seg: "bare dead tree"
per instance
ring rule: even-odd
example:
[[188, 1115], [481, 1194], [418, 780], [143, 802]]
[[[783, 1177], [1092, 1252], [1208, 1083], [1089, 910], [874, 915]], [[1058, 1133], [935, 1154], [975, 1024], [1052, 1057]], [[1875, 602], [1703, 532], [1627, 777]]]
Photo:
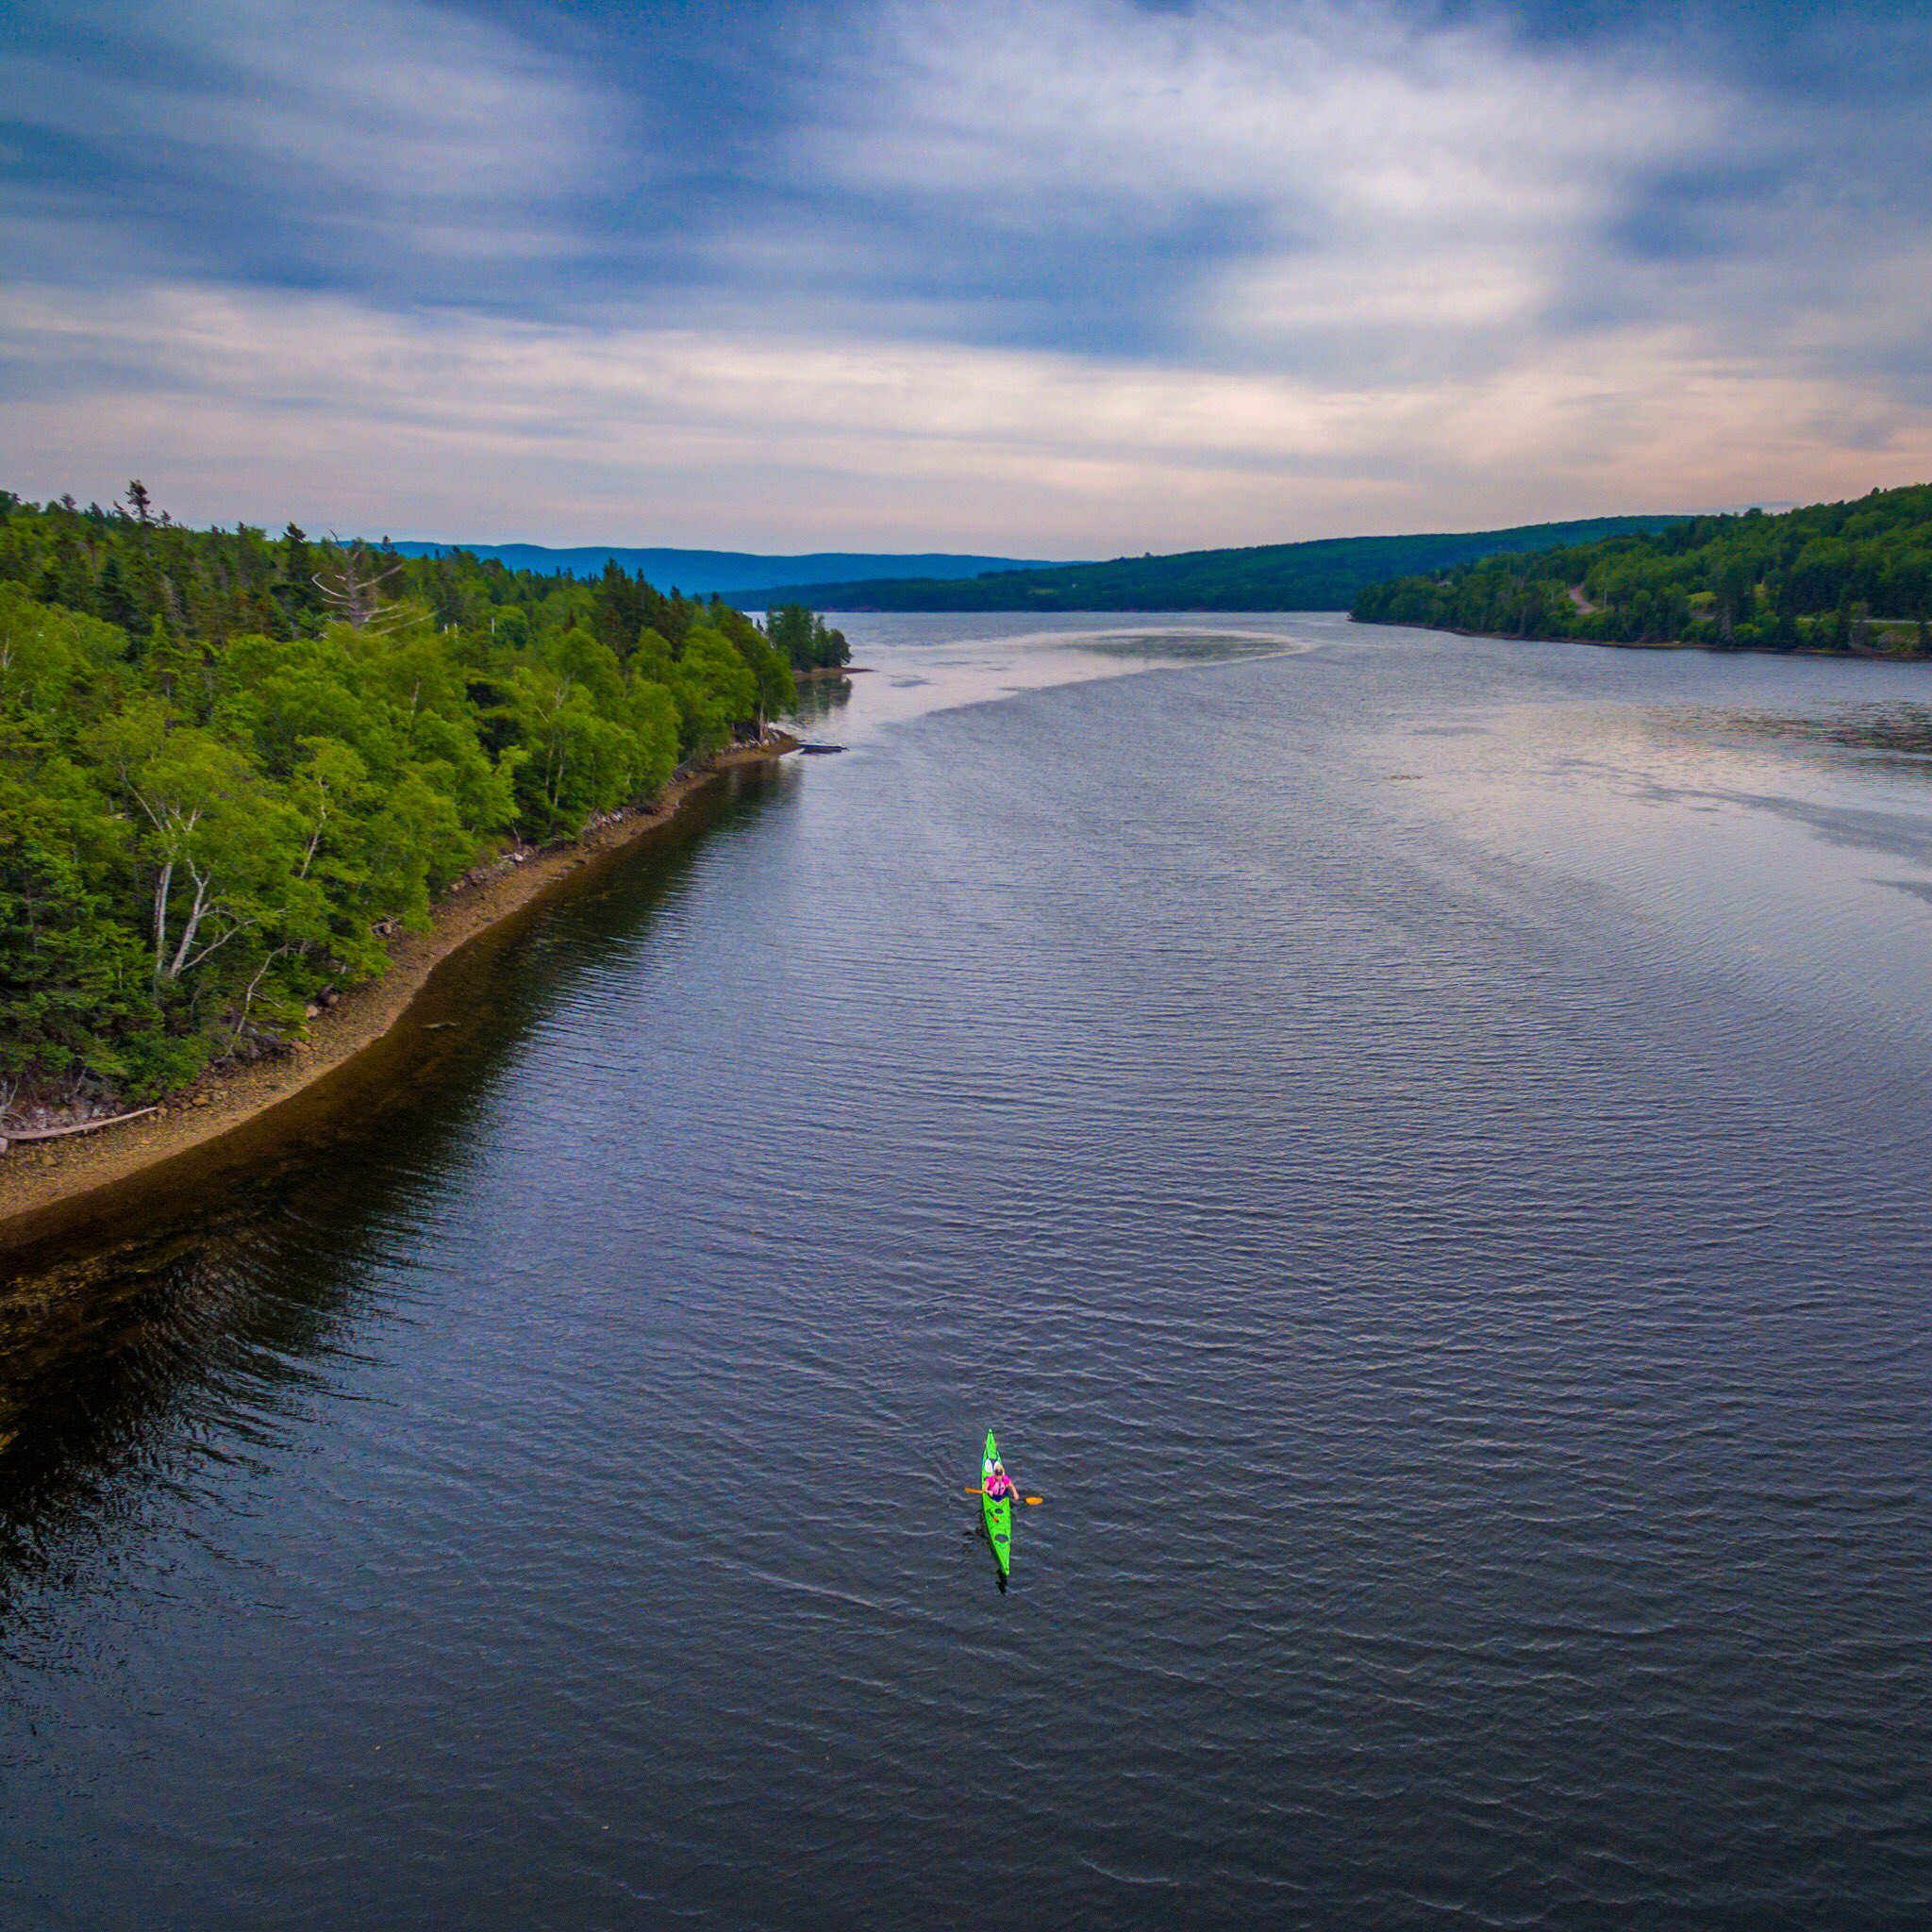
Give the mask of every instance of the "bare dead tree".
[[266, 974], [275, 962], [298, 949], [293, 943], [284, 942], [268, 952], [245, 989], [239, 1009], [236, 1014], [228, 1049], [231, 1053], [236, 1050], [248, 1025], [254, 1001]]
[[332, 614], [358, 629], [386, 630], [401, 621], [405, 613], [400, 606], [382, 602], [381, 588], [403, 570], [403, 559], [378, 570], [376, 558], [361, 542], [346, 545], [332, 532], [331, 541], [339, 559], [334, 571], [318, 572], [312, 579]]

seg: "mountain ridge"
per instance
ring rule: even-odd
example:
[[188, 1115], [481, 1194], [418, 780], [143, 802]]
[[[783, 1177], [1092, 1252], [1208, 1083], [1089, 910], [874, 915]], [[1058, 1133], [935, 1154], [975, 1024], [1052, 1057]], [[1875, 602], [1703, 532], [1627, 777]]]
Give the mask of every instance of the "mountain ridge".
[[657, 546], [587, 545], [557, 547], [529, 543], [485, 544], [395, 539], [391, 547], [405, 557], [432, 557], [458, 549], [509, 569], [594, 578], [611, 559], [658, 587], [702, 597], [717, 592], [765, 593], [773, 586], [813, 578], [858, 578], [888, 582], [908, 575], [936, 582], [994, 571], [1011, 571], [1045, 567], [1044, 560], [951, 553], [820, 552], [787, 555]]
[[1307, 540], [1304, 541], [991, 571], [963, 577], [825, 579], [734, 586], [722, 591], [726, 601], [754, 609], [779, 601], [835, 610], [927, 612], [1039, 610], [1216, 610], [1346, 609], [1364, 586], [1384, 578], [1449, 568], [1495, 554], [1545, 550], [1617, 535], [1652, 532], [1689, 520], [1678, 513], [1657, 513], [1516, 526], [1498, 530]]

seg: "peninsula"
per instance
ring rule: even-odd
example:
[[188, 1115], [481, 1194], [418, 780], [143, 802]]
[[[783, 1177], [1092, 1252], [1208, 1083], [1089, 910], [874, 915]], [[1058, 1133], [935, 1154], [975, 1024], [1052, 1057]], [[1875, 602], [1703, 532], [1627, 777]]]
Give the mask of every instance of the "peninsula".
[[589, 856], [648, 832], [724, 766], [776, 757], [794, 742], [772, 724], [796, 704], [795, 676], [844, 663], [845, 640], [810, 611], [782, 607], [758, 625], [727, 605], [667, 594], [613, 562], [591, 584], [453, 553], [417, 559], [366, 544], [313, 541], [301, 528], [190, 530], [158, 512], [138, 481], [113, 508], [0, 495], [0, 1217], [47, 1204], [71, 1179], [93, 1186], [112, 1141], [159, 1158], [242, 1113], [281, 1097], [384, 1030], [441, 958]]

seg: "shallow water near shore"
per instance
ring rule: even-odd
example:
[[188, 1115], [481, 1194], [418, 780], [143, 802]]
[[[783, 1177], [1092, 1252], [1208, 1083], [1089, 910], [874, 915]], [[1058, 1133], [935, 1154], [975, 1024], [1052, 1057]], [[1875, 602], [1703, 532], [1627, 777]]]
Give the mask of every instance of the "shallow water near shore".
[[[1506, 644], [1308, 618], [847, 619], [863, 676], [809, 693], [811, 732], [850, 748], [743, 783], [702, 825], [470, 955], [440, 996], [436, 1057], [245, 1183], [42, 1262], [0, 1297], [0, 1923], [63, 1927], [1131, 1924], [1916, 1925], [1932, 1885], [1932, 785], [1922, 745], [1932, 668]], [[1024, 1491], [1006, 1594], [965, 1491], [989, 1423]]]

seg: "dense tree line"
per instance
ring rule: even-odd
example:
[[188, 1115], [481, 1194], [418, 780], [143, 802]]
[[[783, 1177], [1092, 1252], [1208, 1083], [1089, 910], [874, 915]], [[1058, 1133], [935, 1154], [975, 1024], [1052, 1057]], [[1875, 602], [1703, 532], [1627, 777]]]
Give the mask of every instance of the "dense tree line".
[[792, 662], [810, 669], [834, 645], [808, 611], [786, 615], [778, 639], [730, 607], [668, 595], [614, 565], [594, 584], [515, 571], [457, 552], [407, 560], [380, 546], [316, 541], [298, 528], [191, 530], [156, 512], [138, 482], [113, 509], [0, 497], [0, 1106], [26, 1092], [82, 1101], [148, 1096], [190, 1079], [211, 1059], [272, 1050], [294, 1033], [316, 996], [382, 971], [386, 932], [425, 923], [436, 893], [508, 841], [567, 839], [596, 815], [650, 799], [677, 770], [795, 705]]
[[789, 598], [833, 608], [874, 611], [1324, 610], [1346, 608], [1364, 585], [1406, 573], [1444, 570], [1479, 558], [1573, 544], [1620, 532], [1662, 528], [1680, 519], [1653, 515], [1527, 526], [1497, 531], [1336, 539], [987, 572], [969, 578], [884, 579], [819, 583], [747, 593], [734, 601], [754, 606]]
[[850, 649], [842, 631], [827, 625], [822, 616], [797, 603], [787, 603], [767, 610], [764, 626], [774, 647], [780, 651], [797, 671], [839, 671], [850, 662]]
[[1439, 574], [1405, 576], [1364, 588], [1352, 606], [1357, 619], [1524, 637], [1621, 642], [1681, 641], [1723, 648], [1855, 652], [1927, 650], [1932, 607], [1932, 486], [1914, 486], [1785, 513], [1700, 517], [1651, 534], [1623, 536], [1536, 555], [1498, 556]]

